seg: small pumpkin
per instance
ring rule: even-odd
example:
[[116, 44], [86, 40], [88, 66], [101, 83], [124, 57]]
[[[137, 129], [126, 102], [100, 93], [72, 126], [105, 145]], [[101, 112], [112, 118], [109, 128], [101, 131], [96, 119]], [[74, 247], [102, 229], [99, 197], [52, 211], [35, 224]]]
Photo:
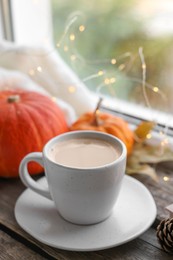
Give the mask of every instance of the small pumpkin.
[[[0, 92], [0, 177], [18, 177], [18, 170], [20, 162], [25, 155], [31, 152], [37, 151], [41, 151], [46, 142], [53, 137], [69, 130], [63, 113], [51, 98], [36, 92], [31, 91], [13, 90], [5, 90]], [[41, 173], [42, 169], [41, 166], [33, 162], [31, 162], [28, 167], [31, 174]]]
[[92, 130], [99, 131], [111, 134], [117, 137], [124, 142], [127, 148], [127, 154], [130, 155], [132, 151], [134, 143], [134, 136], [133, 132], [129, 127], [128, 123], [126, 121], [119, 117], [117, 117], [113, 115], [99, 111], [99, 107], [101, 103], [102, 100], [100, 100], [95, 111], [93, 112], [88, 112], [80, 116], [78, 120], [74, 122], [70, 128], [71, 131], [78, 130]]

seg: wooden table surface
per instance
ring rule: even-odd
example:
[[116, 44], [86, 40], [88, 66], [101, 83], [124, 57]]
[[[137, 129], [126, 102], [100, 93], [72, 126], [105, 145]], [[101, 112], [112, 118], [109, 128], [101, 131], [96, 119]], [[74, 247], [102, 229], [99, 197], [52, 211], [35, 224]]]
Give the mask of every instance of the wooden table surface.
[[[157, 240], [156, 233], [156, 228], [161, 219], [169, 217], [168, 213], [165, 209], [166, 206], [173, 203], [173, 181], [164, 181], [162, 177], [166, 176], [173, 180], [173, 171], [162, 164], [162, 165], [157, 166], [157, 172], [159, 177], [159, 181], [157, 184], [149, 178], [144, 176], [135, 175], [133, 177], [139, 180], [148, 187], [154, 198], [157, 206], [157, 217], [154, 223], [147, 231], [137, 238], [132, 241], [113, 248], [104, 250], [91, 252], [74, 252], [56, 249], [41, 243], [25, 232], [17, 223], [14, 216], [14, 206], [19, 195], [23, 192], [25, 188], [19, 179], [6, 179], [0, 178], [0, 260], [5, 259], [9, 260], [14, 259], [54, 259], [59, 259], [64, 260], [71, 259], [80, 260], [84, 259], [88, 260], [92, 259], [96, 260], [107, 259], [116, 259], [120, 260], [131, 259], [153, 259], [162, 260], [173, 259], [173, 256], [163, 251]], [[127, 220], [128, 222], [128, 215]]]

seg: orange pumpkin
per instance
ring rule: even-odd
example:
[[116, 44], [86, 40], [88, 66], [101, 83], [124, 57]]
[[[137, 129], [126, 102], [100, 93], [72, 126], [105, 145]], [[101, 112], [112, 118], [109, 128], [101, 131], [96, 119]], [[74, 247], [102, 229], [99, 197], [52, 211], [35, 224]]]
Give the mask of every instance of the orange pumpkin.
[[99, 131], [111, 134], [117, 137], [122, 140], [125, 144], [127, 148], [127, 154], [130, 155], [132, 151], [134, 142], [134, 136], [133, 131], [129, 128], [128, 123], [121, 118], [115, 116], [107, 113], [100, 112], [98, 109], [101, 102], [100, 102], [97, 107], [94, 113], [93, 112], [89, 112], [84, 114], [80, 116], [78, 120], [72, 124], [70, 130], [74, 131], [75, 130], [92, 130]]
[[[0, 91], [0, 177], [18, 177], [18, 169], [21, 159], [28, 153], [36, 151], [41, 151], [46, 142], [53, 137], [67, 131], [68, 129], [63, 113], [59, 107], [48, 97], [38, 93], [29, 91], [13, 90], [8, 90], [4, 91]], [[41, 166], [32, 162], [29, 165], [29, 173], [34, 174], [41, 172], [42, 170]]]

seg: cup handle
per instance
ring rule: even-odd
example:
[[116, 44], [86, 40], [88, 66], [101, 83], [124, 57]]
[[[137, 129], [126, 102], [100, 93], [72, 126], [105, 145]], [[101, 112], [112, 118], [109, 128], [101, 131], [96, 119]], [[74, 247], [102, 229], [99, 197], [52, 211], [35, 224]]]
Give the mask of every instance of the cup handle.
[[37, 193], [47, 198], [52, 200], [49, 189], [45, 187], [44, 188], [35, 181], [30, 175], [27, 168], [27, 164], [32, 161], [33, 163], [33, 161], [38, 163], [44, 167], [43, 162], [43, 157], [41, 152], [34, 152], [25, 156], [22, 160], [19, 167], [19, 175], [21, 179], [25, 186], [31, 189]]

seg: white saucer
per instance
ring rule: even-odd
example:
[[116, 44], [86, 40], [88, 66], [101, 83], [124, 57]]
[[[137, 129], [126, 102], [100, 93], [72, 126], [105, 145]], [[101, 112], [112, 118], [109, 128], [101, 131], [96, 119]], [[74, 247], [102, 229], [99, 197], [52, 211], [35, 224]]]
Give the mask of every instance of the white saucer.
[[[95, 225], [83, 226], [72, 224], [62, 219], [54, 207], [53, 202], [28, 189], [22, 193], [22, 194], [18, 199], [15, 206], [15, 216], [18, 223], [23, 229], [39, 241], [56, 248], [75, 251], [92, 251], [104, 249], [120, 245], [135, 238], [148, 229], [153, 222], [156, 216], [156, 206], [152, 196], [146, 187], [142, 183], [131, 177], [125, 175], [123, 182], [122, 188], [112, 215], [105, 221]], [[38, 181], [45, 186], [46, 182], [45, 176]]]

